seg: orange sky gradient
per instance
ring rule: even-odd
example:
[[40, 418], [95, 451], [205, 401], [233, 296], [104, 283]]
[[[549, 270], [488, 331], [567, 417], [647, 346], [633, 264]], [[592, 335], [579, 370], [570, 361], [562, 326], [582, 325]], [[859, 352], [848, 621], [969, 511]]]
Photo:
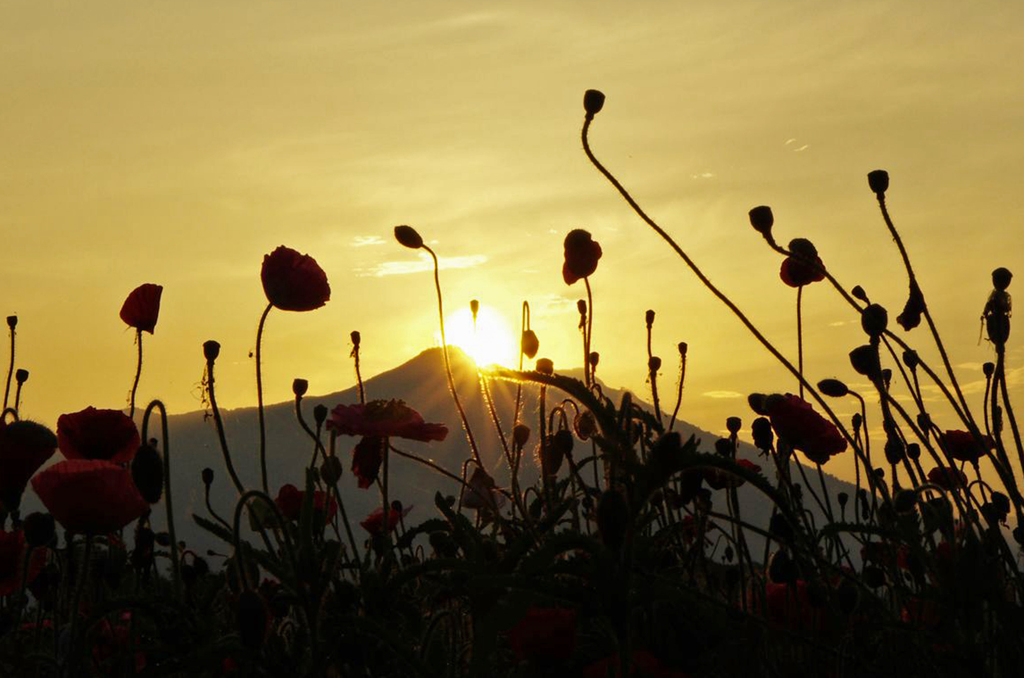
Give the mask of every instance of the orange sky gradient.
[[[659, 391], [674, 394], [680, 340], [690, 345], [682, 418], [717, 432], [730, 414], [751, 421], [747, 393], [795, 390], [795, 382], [634, 214], [586, 160], [579, 140], [584, 89], [599, 88], [609, 97], [590, 134], [595, 152], [721, 288], [795, 361], [795, 292], [778, 279], [780, 260], [750, 227], [746, 211], [758, 204], [773, 206], [777, 239], [811, 238], [829, 270], [849, 288], [859, 283], [896, 318], [907, 296], [906, 275], [864, 176], [882, 167], [893, 177], [888, 202], [954, 364], [979, 412], [991, 345], [979, 340], [979, 319], [996, 266], [1024, 274], [1024, 59], [1024, 6], [1018, 3], [700, 2], [686, 3], [259, 2], [0, 2], [0, 315], [19, 315], [17, 366], [29, 369], [23, 414], [53, 426], [61, 412], [126, 405], [134, 367], [133, 333], [117, 317], [126, 293], [145, 281], [166, 287], [155, 336], [146, 335], [140, 402], [161, 397], [173, 413], [201, 409], [202, 342], [220, 341], [218, 399], [225, 408], [255, 404], [253, 341], [264, 298], [258, 275], [263, 255], [283, 244], [314, 256], [329, 275], [333, 299], [318, 312], [270, 314], [264, 342], [266, 401], [287, 400], [293, 377], [308, 378], [311, 393], [329, 393], [353, 384], [349, 331], [362, 332], [365, 376], [396, 366], [435, 342], [436, 306], [428, 267], [390, 234], [397, 223], [414, 225], [440, 256], [447, 308], [455, 312], [476, 297], [518, 331], [520, 303], [529, 300], [543, 355], [561, 369], [580, 365], [576, 302], [586, 292], [561, 280], [562, 239], [573, 228], [588, 228], [605, 252], [591, 283], [595, 294], [594, 349], [601, 353], [598, 377], [647, 397], [644, 311], [656, 309], [654, 351], [664, 359]], [[850, 369], [846, 353], [864, 341], [857, 316], [822, 282], [805, 291], [806, 371], [811, 380], [835, 376], [866, 392], [870, 387]], [[1009, 342], [1010, 395], [1023, 404], [1024, 329], [1015, 328]], [[924, 327], [907, 337], [935, 367], [940, 366]], [[852, 458], [836, 458], [828, 470], [852, 477]], [[934, 396], [939, 426], [954, 426]]]

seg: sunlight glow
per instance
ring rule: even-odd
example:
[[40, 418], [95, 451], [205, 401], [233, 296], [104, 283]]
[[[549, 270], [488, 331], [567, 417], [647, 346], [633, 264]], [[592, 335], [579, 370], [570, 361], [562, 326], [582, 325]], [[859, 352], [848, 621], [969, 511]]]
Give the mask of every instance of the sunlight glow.
[[[445, 320], [446, 337], [449, 345], [455, 345], [462, 349], [480, 366], [495, 364], [512, 367], [516, 355], [517, 345], [513, 332], [502, 315], [489, 306], [481, 305], [478, 312], [475, 330], [471, 311], [467, 306], [448, 315]], [[435, 342], [440, 346], [440, 332], [435, 335]]]

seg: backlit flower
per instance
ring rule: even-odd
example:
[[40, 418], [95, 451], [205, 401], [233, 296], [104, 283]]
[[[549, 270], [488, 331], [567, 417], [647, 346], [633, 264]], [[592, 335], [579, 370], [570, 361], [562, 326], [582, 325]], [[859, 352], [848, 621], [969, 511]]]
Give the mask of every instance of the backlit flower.
[[[368, 515], [360, 524], [365, 530], [371, 534], [378, 534], [382, 532], [384, 525], [383, 507], [378, 507]], [[400, 521], [403, 518], [412, 510], [413, 506], [403, 507], [401, 511], [397, 511], [392, 507], [389, 511], [388, 521], [389, 525], [388, 532], [393, 531]]]
[[[706, 483], [713, 489], [719, 490], [727, 488], [734, 488], [739, 487], [745, 483], [745, 479], [729, 471], [717, 468], [705, 468], [703, 471], [703, 476]], [[761, 469], [759, 465], [744, 459], [735, 459], [736, 465], [744, 469], [753, 473], [759, 473]]]
[[90, 406], [78, 412], [60, 415], [57, 424], [57, 443], [64, 456], [68, 459], [88, 459], [105, 460], [116, 463], [125, 463], [130, 461], [140, 446], [140, 436], [134, 421], [120, 410], [98, 409]]
[[434, 441], [442, 441], [447, 437], [448, 429], [444, 424], [426, 423], [421, 415], [400, 400], [373, 400], [365, 404], [349, 405], [339, 405], [332, 410], [331, 416], [326, 425], [328, 430], [341, 435], [384, 437], [399, 437], [423, 442]]
[[959, 430], [949, 430], [939, 436], [940, 443], [953, 458], [962, 461], [974, 462], [984, 456], [987, 450], [994, 449], [995, 445], [993, 439], [987, 435], [982, 435], [980, 441], [970, 432]]
[[[305, 500], [305, 492], [299, 490], [294, 484], [285, 484], [280, 489], [278, 495], [275, 499], [275, 504], [285, 519], [290, 520], [299, 520], [303, 504]], [[337, 512], [337, 503], [333, 497], [328, 501], [327, 494], [323, 491], [315, 491], [313, 497], [313, 505], [314, 513], [322, 516], [325, 524], [331, 521]]]
[[598, 261], [602, 255], [600, 244], [593, 240], [590, 233], [581, 229], [576, 229], [569, 232], [564, 241], [564, 251], [563, 278], [566, 284], [571, 285], [580, 279], [588, 277], [595, 272]]
[[824, 279], [823, 269], [824, 265], [819, 257], [815, 257], [813, 264], [794, 256], [790, 256], [783, 260], [780, 270], [780, 277], [785, 284], [793, 288], [804, 286]]
[[958, 469], [943, 467], [935, 467], [927, 475], [929, 482], [951, 491], [957, 488], [966, 486], [968, 481], [967, 475]]
[[20, 498], [30, 478], [53, 455], [57, 447], [57, 438], [47, 427], [37, 423], [23, 420], [5, 424], [0, 419], [0, 501], [9, 512], [19, 505]]
[[36, 475], [31, 481], [33, 489], [56, 520], [68, 531], [79, 533], [103, 534], [116, 531], [143, 515], [149, 507], [135, 486], [130, 473], [127, 469], [108, 461], [89, 459], [69, 459], [49, 467]]
[[819, 464], [825, 464], [830, 457], [846, 450], [847, 442], [839, 430], [833, 423], [814, 411], [811, 405], [794, 394], [770, 396], [766, 404], [768, 415], [776, 434], [787, 441], [796, 449], [801, 450], [812, 461]]
[[152, 283], [146, 283], [134, 289], [125, 300], [120, 311], [120, 318], [130, 327], [153, 334], [158, 318], [163, 287]]
[[277, 309], [289, 311], [309, 311], [322, 307], [330, 298], [330, 289], [325, 272], [312, 257], [300, 253], [284, 246], [280, 246], [271, 253], [264, 257], [261, 273], [262, 284], [268, 301]]
[[353, 450], [352, 464], [351, 469], [353, 473], [357, 478], [359, 487], [365, 489], [371, 486], [377, 479], [382, 462], [384, 441], [381, 437], [364, 436]]

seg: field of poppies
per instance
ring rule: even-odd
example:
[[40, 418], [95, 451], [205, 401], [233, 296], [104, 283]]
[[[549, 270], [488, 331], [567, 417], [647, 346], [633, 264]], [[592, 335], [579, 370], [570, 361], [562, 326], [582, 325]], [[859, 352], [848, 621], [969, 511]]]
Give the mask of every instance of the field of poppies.
[[[282, 487], [268, 486], [260, 345], [271, 311], [314, 312], [331, 298], [327, 276], [313, 258], [282, 246], [265, 256], [260, 274], [268, 303], [259, 321], [255, 350], [261, 484], [246, 487], [236, 470], [216, 396], [217, 341], [203, 344], [205, 394], [224, 467], [203, 471], [207, 511], [190, 516], [175, 512], [167, 413], [158, 400], [136, 409], [135, 395], [143, 367], [143, 337], [157, 326], [162, 287], [145, 283], [127, 295], [120, 316], [135, 331], [138, 360], [128, 411], [88, 408], [60, 416], [54, 428], [18, 416], [29, 373], [15, 366], [16, 316], [8, 317], [10, 351], [0, 432], [0, 676], [737, 676], [1016, 676], [1024, 662], [1024, 574], [1020, 566], [1024, 501], [1016, 480], [1024, 464], [1024, 446], [1008, 395], [1005, 358], [1010, 332], [1010, 270], [996, 269], [983, 318], [994, 359], [985, 365], [985, 399], [970, 403], [959, 384], [886, 204], [888, 174], [872, 171], [867, 182], [905, 264], [909, 294], [893, 331], [885, 310], [861, 288], [845, 289], [808, 239], [776, 243], [770, 207], [750, 209], [750, 225], [781, 258], [780, 280], [797, 291], [797, 326], [805, 286], [830, 285], [861, 321], [865, 343], [849, 351], [851, 366], [873, 389], [859, 394], [839, 380], [805, 380], [800, 350], [795, 364], [785, 357], [634, 199], [592, 152], [588, 135], [605, 95], [590, 89], [584, 96], [583, 151], [634, 211], [793, 377], [775, 393], [749, 395], [749, 409], [726, 421], [729, 434], [706, 449], [674, 430], [686, 373], [687, 345], [678, 344], [679, 379], [669, 397], [658, 396], [662, 360], [647, 348], [653, 411], [625, 396], [613, 403], [595, 378], [591, 278], [603, 253], [588, 231], [574, 229], [564, 238], [564, 283], [581, 286], [579, 329], [585, 362], [581, 379], [560, 374], [542, 357], [525, 302], [518, 369], [488, 368], [479, 374], [493, 427], [482, 432], [469, 424], [444, 350], [447, 384], [461, 422], [427, 423], [410, 402], [370, 399], [359, 376], [360, 336], [351, 333], [360, 402], [305, 408], [306, 381], [294, 381], [295, 424], [309, 437], [310, 462]], [[396, 455], [430, 467], [462, 489], [412, 516], [390, 486], [389, 460]], [[446, 468], [398, 447], [403, 439], [428, 443], [464, 434], [469, 452], [461, 468]], [[855, 491], [830, 496], [821, 470], [836, 454], [854, 457]], [[220, 552], [196, 553], [175, 533], [182, 520], [193, 522], [223, 542]], [[445, 332], [437, 257], [414, 228], [397, 226], [396, 242], [433, 257], [441, 337]], [[769, 498], [773, 512], [764, 524], [746, 519], [736, 491], [744, 484]], [[219, 515], [208, 501], [215, 477], [238, 493], [233, 514]], [[508, 479], [484, 463], [477, 441], [484, 435], [498, 438]], [[922, 395], [922, 382], [939, 388], [953, 415], [935, 422]], [[368, 515], [349, 515], [347, 493], [379, 493], [379, 507]], [[904, 338], [914, 330], [936, 348], [943, 364], [928, 365]], [[489, 394], [495, 381], [516, 384], [513, 411], [501, 411]], [[856, 398], [861, 412], [843, 422], [828, 402]], [[758, 447], [761, 463], [736, 458], [741, 433]], [[32, 493], [46, 510], [22, 514], [23, 498]], [[520, 470], [539, 466], [539, 480], [527, 483]], [[152, 529], [156, 515], [165, 516], [167, 531]], [[646, 311], [648, 337], [656, 314]]]

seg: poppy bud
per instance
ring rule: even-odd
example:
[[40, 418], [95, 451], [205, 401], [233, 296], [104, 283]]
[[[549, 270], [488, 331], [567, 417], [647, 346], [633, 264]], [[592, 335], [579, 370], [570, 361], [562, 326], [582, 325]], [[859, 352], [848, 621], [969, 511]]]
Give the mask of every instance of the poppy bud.
[[863, 418], [861, 413], [854, 413], [851, 419], [851, 423], [855, 431], [858, 431], [861, 427], [863, 422]]
[[16, 315], [11, 315], [6, 318], [9, 329], [13, 330], [17, 327], [18, 318]]
[[352, 331], [350, 334], [350, 339], [352, 344], [357, 348], [360, 346], [361, 340], [361, 335], [359, 331]]
[[1002, 267], [995, 269], [992, 273], [992, 281], [996, 290], [1001, 291], [1005, 291], [1008, 287], [1012, 279], [1012, 273], [1007, 268]]
[[609, 489], [603, 492], [598, 500], [597, 511], [597, 522], [602, 541], [609, 550], [616, 552], [621, 548], [629, 524], [629, 510], [625, 499], [622, 494], [615, 490]]
[[881, 335], [885, 332], [887, 325], [888, 317], [886, 309], [880, 305], [876, 304], [869, 304], [862, 312], [861, 319], [862, 329], [871, 337], [877, 337]]
[[328, 456], [323, 462], [320, 467], [320, 474], [325, 483], [332, 485], [336, 484], [342, 476], [343, 471], [341, 463], [337, 456]]
[[767, 416], [768, 414], [766, 407], [767, 395], [759, 393], [753, 393], [748, 396], [748, 404], [754, 413], [763, 416]]
[[797, 238], [790, 241], [789, 246], [790, 252], [796, 257], [810, 262], [814, 262], [818, 256], [818, 252], [812, 242], [804, 238]]
[[549, 359], [545, 358], [541, 358], [536, 361], [536, 371], [542, 374], [551, 375], [553, 374], [553, 361]]
[[720, 438], [715, 441], [715, 450], [717, 454], [726, 457], [731, 457], [733, 450], [732, 442], [728, 439]]
[[24, 520], [22, 525], [27, 545], [35, 547], [42, 547], [48, 545], [55, 538], [55, 521], [52, 515], [39, 512], [35, 512], [28, 515]]
[[734, 558], [734, 551], [731, 545], [729, 545], [724, 548], [723, 555], [725, 562], [730, 563]]
[[215, 361], [219, 355], [221, 346], [216, 340], [209, 340], [203, 343], [203, 351], [205, 359], [209, 362]]
[[136, 453], [132, 461], [131, 470], [133, 480], [143, 499], [150, 504], [157, 503], [160, 499], [163, 488], [163, 464], [159, 452], [149, 444], [142, 444]]
[[592, 412], [584, 411], [575, 416], [573, 422], [573, 428], [578, 438], [582, 441], [586, 441], [597, 432], [597, 427], [596, 420]]
[[767, 206], [757, 206], [749, 211], [748, 215], [751, 224], [753, 228], [767, 238], [771, 238], [771, 232], [774, 222], [774, 218], [771, 208]]
[[881, 375], [884, 386], [887, 391], [890, 386], [893, 373], [891, 369], [887, 368], [881, 370]]
[[738, 417], [732, 416], [727, 418], [726, 423], [726, 427], [730, 434], [735, 435], [741, 430], [742, 426], [742, 420]]
[[767, 452], [771, 449], [774, 441], [774, 433], [769, 419], [765, 417], [759, 417], [752, 422], [751, 430], [755, 446], [762, 451]]
[[884, 170], [874, 170], [868, 174], [868, 180], [870, 189], [877, 195], [883, 195], [887, 190], [889, 186], [889, 178], [888, 173]]
[[896, 464], [902, 461], [905, 455], [905, 449], [901, 440], [895, 436], [890, 436], [887, 440], [884, 449], [887, 461], [891, 464]]
[[327, 406], [321, 403], [315, 406], [313, 410], [314, 420], [317, 426], [321, 426], [326, 419], [329, 412], [329, 410]]
[[869, 303], [869, 300], [865, 291], [860, 285], [856, 285], [851, 291], [852, 296], [866, 303]]
[[877, 379], [881, 377], [881, 368], [877, 349], [869, 344], [855, 348], [849, 355], [851, 364], [856, 372], [872, 379]]
[[25, 383], [29, 379], [29, 374], [28, 370], [22, 369], [17, 369], [15, 373], [15, 377], [16, 383], [20, 385]]
[[926, 431], [931, 428], [932, 424], [930, 417], [927, 413], [922, 412], [917, 415], [916, 419], [918, 426], [922, 431]]
[[596, 352], [590, 352], [588, 359], [589, 363], [592, 368], [596, 368], [599, 362], [600, 357], [600, 353]]
[[837, 499], [838, 503], [841, 508], [846, 506], [849, 500], [849, 494], [846, 492], [838, 492]]
[[648, 309], [645, 314], [645, 319], [646, 325], [648, 329], [652, 328], [654, 322], [655, 316], [655, 311]]
[[212, 483], [214, 479], [214, 472], [212, 468], [207, 467], [202, 470], [201, 474], [202, 480], [205, 486], [209, 487]]
[[686, 342], [679, 342], [677, 347], [680, 355], [683, 360], [685, 360], [688, 350], [688, 346]]
[[897, 513], [904, 514], [908, 513], [914, 510], [917, 502], [917, 495], [914, 490], [904, 489], [897, 492], [894, 497], [893, 502], [893, 506]]
[[268, 629], [268, 617], [266, 608], [262, 599], [256, 591], [246, 590], [241, 593], [236, 606], [237, 620], [243, 646], [252, 651], [258, 651], [262, 645]]
[[579, 299], [577, 302], [577, 308], [578, 312], [582, 317], [586, 317], [587, 311], [587, 302], [583, 299]]
[[656, 356], [652, 356], [648, 362], [648, 368], [650, 373], [657, 373], [660, 369], [662, 365], [662, 361], [660, 357]]
[[994, 373], [994, 369], [995, 365], [991, 362], [985, 362], [982, 367], [983, 367], [983, 372], [986, 378], [991, 378]]
[[523, 331], [521, 339], [521, 351], [527, 358], [532, 360], [536, 355], [539, 349], [539, 341], [537, 336], [531, 328]]
[[1004, 517], [1009, 514], [1010, 506], [1009, 498], [1004, 494], [995, 490], [991, 495], [991, 502], [997, 507], [999, 511], [1003, 513]]
[[292, 389], [295, 396], [300, 398], [306, 394], [309, 385], [306, 379], [297, 378], [293, 380]]
[[826, 379], [819, 381], [818, 388], [822, 393], [828, 396], [837, 398], [846, 396], [849, 392], [847, 385], [838, 379]]
[[605, 95], [600, 91], [593, 89], [587, 89], [584, 95], [584, 106], [587, 119], [590, 119], [602, 110], [605, 100]]
[[784, 584], [795, 583], [799, 577], [799, 569], [797, 565], [786, 552], [781, 550], [775, 552], [772, 556], [769, 565], [768, 572], [769, 578], [773, 583]]
[[567, 429], [562, 429], [549, 436], [548, 443], [544, 449], [545, 457], [541, 458], [542, 465], [542, 469], [545, 475], [556, 475], [558, 472], [566, 456], [570, 455], [573, 447], [573, 438], [571, 432]]
[[913, 372], [920, 363], [920, 359], [916, 351], [908, 348], [903, 354], [903, 360], [908, 369], [909, 369]]
[[513, 439], [514, 443], [517, 447], [522, 448], [526, 444], [529, 439], [531, 431], [529, 427], [523, 424], [517, 424], [513, 430]]
[[423, 247], [423, 239], [414, 228], [406, 225], [402, 225], [394, 227], [394, 234], [398, 242], [405, 247], [412, 249], [419, 249]]
[[909, 443], [906, 448], [907, 457], [913, 461], [915, 461], [919, 459], [921, 455], [921, 449], [919, 443]]

